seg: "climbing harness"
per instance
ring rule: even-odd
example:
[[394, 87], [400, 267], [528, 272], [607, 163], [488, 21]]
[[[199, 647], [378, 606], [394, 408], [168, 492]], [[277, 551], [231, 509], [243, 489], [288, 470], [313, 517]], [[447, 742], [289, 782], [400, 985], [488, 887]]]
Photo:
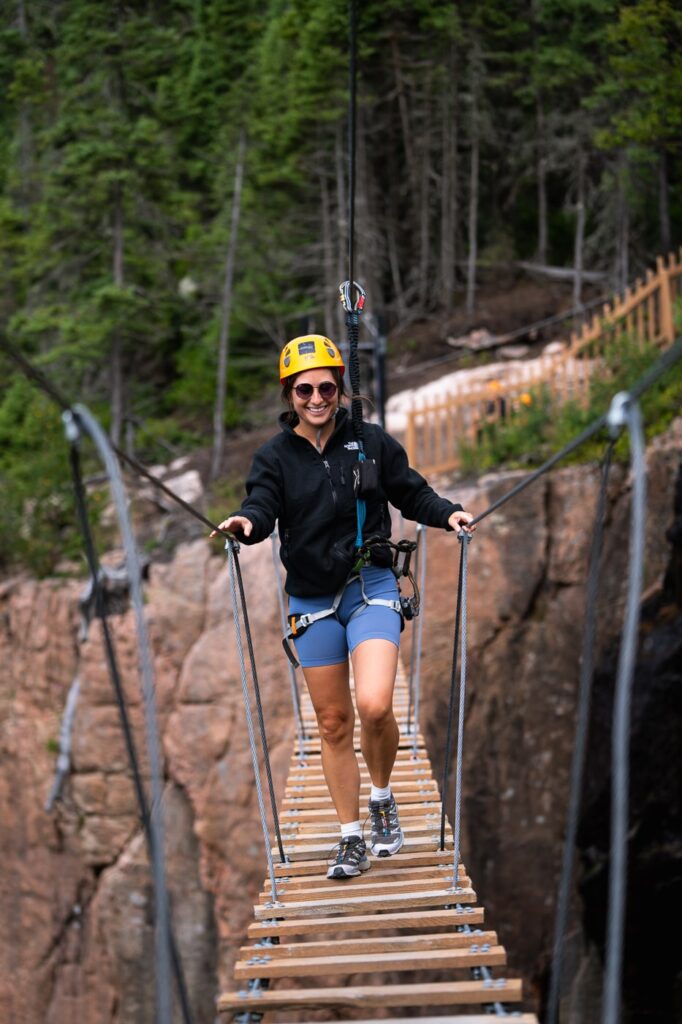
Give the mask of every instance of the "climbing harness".
[[[418, 587], [410, 568], [411, 556], [417, 545], [414, 541], [404, 540], [394, 543], [378, 534], [369, 538], [357, 552], [357, 559], [349, 575], [334, 596], [331, 606], [325, 609], [301, 615], [291, 614], [286, 617], [288, 625], [284, 633], [282, 641], [283, 647], [292, 666], [298, 668], [299, 664], [290, 646], [290, 641], [302, 636], [310, 626], [316, 622], [331, 616], [335, 616], [347, 587], [357, 579], [360, 583], [363, 605], [353, 612], [352, 618], [364, 610], [365, 606], [378, 606], [387, 607], [398, 613], [401, 618], [401, 631], [406, 619], [411, 620], [419, 614], [420, 599]], [[372, 547], [388, 547], [394, 551], [392, 570], [398, 582], [399, 596], [395, 599], [369, 598], [366, 593], [361, 569], [370, 564]], [[412, 586], [412, 592], [409, 596], [400, 593], [400, 578], [407, 578]]]

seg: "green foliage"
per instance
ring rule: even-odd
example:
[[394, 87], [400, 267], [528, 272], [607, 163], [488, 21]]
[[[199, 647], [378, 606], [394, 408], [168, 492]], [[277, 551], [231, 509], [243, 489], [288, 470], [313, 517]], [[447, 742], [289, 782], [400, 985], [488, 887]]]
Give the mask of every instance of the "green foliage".
[[[513, 468], [538, 466], [553, 453], [560, 450], [608, 409], [613, 396], [620, 391], [627, 390], [655, 363], [658, 353], [649, 349], [642, 349], [635, 339], [622, 338], [606, 349], [603, 372], [591, 378], [588, 402], [584, 405], [571, 401], [556, 408], [546, 386], [530, 390], [520, 408], [505, 418], [482, 425], [476, 444], [463, 444], [461, 451], [462, 472], [469, 474], [505, 467]], [[667, 429], [682, 407], [682, 364], [678, 364], [642, 396], [641, 407], [647, 439], [651, 439]], [[591, 438], [564, 462], [586, 461], [599, 457], [604, 449], [605, 437]], [[616, 457], [627, 458], [627, 446], [623, 438], [616, 447]]]

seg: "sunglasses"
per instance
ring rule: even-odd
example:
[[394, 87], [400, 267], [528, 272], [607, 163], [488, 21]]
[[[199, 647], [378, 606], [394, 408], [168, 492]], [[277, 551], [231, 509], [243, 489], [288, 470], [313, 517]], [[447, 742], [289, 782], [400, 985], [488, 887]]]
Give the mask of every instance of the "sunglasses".
[[334, 398], [337, 392], [337, 384], [331, 381], [324, 381], [319, 386], [315, 386], [309, 383], [302, 383], [295, 385], [293, 389], [299, 399], [304, 400], [311, 398], [315, 390], [317, 390], [321, 398], [328, 401]]

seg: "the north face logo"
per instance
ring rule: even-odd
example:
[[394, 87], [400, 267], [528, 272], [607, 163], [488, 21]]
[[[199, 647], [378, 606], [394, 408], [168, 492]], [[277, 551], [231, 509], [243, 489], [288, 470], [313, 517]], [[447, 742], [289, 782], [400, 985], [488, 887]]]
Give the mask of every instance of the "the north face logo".
[[348, 450], [358, 450], [358, 445], [357, 441], [349, 441], [344, 444], [344, 448]]

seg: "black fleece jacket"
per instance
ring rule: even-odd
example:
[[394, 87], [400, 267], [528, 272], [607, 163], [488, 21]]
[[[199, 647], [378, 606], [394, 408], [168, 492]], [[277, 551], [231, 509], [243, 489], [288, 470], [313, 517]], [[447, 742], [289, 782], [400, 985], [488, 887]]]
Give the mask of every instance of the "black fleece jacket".
[[[254, 526], [248, 539], [239, 531], [237, 538], [245, 544], [257, 543], [269, 537], [278, 519], [281, 559], [287, 571], [285, 590], [293, 596], [316, 596], [334, 593], [343, 583], [351, 570], [356, 533], [356, 503], [353, 490], [353, 467], [357, 464], [358, 453], [350, 416], [345, 409], [339, 409], [333, 433], [321, 455], [309, 441], [295, 433], [284, 414], [280, 418], [281, 432], [259, 448], [255, 455], [246, 483], [247, 496], [237, 514], [247, 517]], [[406, 453], [400, 444], [376, 424], [364, 423], [365, 456], [376, 461], [379, 480], [379, 492], [366, 500], [367, 514], [363, 535], [365, 539], [375, 535], [390, 538], [391, 526], [388, 501], [401, 511], [406, 518], [428, 525], [448, 529], [448, 517], [463, 507], [439, 496], [421, 475], [409, 467]], [[372, 563], [388, 566], [391, 561], [389, 548], [372, 548]]]

